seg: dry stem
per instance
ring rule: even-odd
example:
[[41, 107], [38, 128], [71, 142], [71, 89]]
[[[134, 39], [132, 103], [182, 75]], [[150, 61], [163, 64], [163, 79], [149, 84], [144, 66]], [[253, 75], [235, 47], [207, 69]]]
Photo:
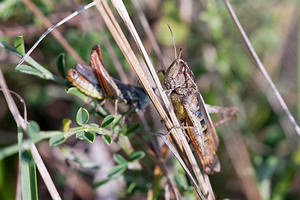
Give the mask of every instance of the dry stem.
[[299, 137], [300, 135], [300, 129], [297, 123], [292, 115], [289, 110], [285, 102], [276, 87], [269, 75], [260, 59], [254, 49], [242, 26], [241, 25], [231, 5], [228, 0], [223, 0], [224, 3], [227, 9], [243, 39], [245, 44], [254, 60], [255, 61], [257, 66], [261, 72], [268, 83], [271, 89], [279, 103], [289, 119], [296, 132]]

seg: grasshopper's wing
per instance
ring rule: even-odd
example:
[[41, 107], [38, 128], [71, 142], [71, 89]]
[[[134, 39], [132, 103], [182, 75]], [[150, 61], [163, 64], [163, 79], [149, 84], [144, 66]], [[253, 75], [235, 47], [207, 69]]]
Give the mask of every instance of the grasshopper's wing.
[[119, 98], [120, 96], [120, 91], [117, 86], [104, 67], [101, 53], [100, 46], [96, 45], [98, 46], [93, 47], [90, 57], [90, 65], [93, 67], [100, 85], [103, 91], [105, 91], [110, 98], [115, 99]]
[[84, 77], [90, 82], [96, 85], [99, 85], [99, 82], [94, 72], [91, 67], [83, 64], [76, 64], [75, 66], [75, 70], [77, 70], [80, 74], [81, 75]]
[[219, 143], [219, 139], [214, 126], [210, 117], [206, 109], [205, 104], [202, 97], [200, 93], [198, 91], [197, 96], [198, 100], [199, 110], [202, 114], [207, 125], [207, 130], [209, 130], [211, 135], [213, 139], [214, 145], [216, 151]]
[[137, 110], [144, 110], [150, 101], [149, 97], [148, 96], [145, 92], [143, 88], [127, 84], [125, 84], [118, 80], [114, 79], [113, 79], [115, 83], [120, 91], [122, 95], [121, 95], [123, 99], [122, 100], [133, 107]]

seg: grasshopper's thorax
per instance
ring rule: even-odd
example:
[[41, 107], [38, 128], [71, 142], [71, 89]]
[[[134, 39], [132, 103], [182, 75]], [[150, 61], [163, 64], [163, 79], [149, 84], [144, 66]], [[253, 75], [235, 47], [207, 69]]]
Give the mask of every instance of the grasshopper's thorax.
[[175, 91], [178, 95], [182, 95], [184, 96], [191, 95], [191, 94], [194, 90], [198, 91], [197, 87], [195, 83], [195, 79], [193, 74], [191, 70], [189, 68], [186, 62], [185, 62], [181, 59], [176, 59], [171, 65], [168, 69], [164, 80], [164, 84], [167, 90]]

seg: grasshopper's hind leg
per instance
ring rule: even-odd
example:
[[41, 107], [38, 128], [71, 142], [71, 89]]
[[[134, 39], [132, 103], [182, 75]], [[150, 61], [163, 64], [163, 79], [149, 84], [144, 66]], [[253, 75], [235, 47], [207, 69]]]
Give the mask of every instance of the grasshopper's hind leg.
[[223, 124], [237, 116], [238, 110], [238, 108], [234, 107], [228, 107], [214, 106], [207, 104], [205, 105], [208, 113], [222, 114], [220, 115], [222, 115], [222, 119], [221, 119], [214, 124], [215, 127], [221, 126]]

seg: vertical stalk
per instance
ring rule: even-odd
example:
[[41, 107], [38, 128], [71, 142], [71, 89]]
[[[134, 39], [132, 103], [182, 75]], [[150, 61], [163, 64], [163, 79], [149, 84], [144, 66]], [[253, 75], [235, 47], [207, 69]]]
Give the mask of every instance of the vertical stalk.
[[298, 76], [298, 89], [297, 87], [298, 91], [298, 104], [297, 106], [298, 110], [297, 108], [298, 114], [297, 112], [298, 118], [298, 122], [300, 119], [300, 11], [299, 7], [300, 5], [300, 1], [298, 1], [296, 6], [298, 6], [297, 13], [297, 25], [296, 23], [297, 29], [297, 39], [298, 43], [297, 48], [297, 63], [298, 69], [297, 67], [298, 73], [297, 72]]

